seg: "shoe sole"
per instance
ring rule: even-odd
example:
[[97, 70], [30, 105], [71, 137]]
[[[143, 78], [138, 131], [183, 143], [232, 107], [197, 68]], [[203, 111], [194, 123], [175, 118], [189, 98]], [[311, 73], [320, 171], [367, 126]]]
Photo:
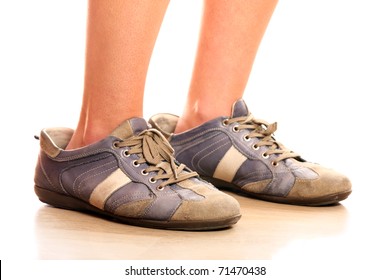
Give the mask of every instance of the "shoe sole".
[[102, 210], [79, 199], [48, 190], [35, 185], [34, 188], [36, 194], [41, 202], [51, 205], [58, 208], [83, 212], [96, 214], [112, 220], [131, 225], [151, 228], [164, 229], [194, 231], [201, 231], [227, 228], [237, 223], [237, 221], [242, 217], [240, 215], [218, 220], [194, 221], [159, 221], [119, 216]]
[[243, 194], [250, 197], [272, 202], [305, 206], [323, 206], [335, 204], [345, 199], [350, 195], [352, 191], [340, 192], [341, 193], [332, 194], [320, 197], [313, 198], [297, 199], [283, 197], [271, 196], [270, 195], [258, 194], [246, 191], [240, 188], [233, 184], [217, 179], [209, 177], [202, 176], [203, 179], [211, 183], [218, 188], [228, 190], [239, 194]]

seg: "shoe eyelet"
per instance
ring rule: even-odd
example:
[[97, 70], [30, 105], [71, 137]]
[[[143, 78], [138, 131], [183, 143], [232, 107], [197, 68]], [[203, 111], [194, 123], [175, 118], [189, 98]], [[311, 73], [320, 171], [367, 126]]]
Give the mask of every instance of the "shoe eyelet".
[[279, 163], [274, 161], [271, 162], [272, 166], [274, 166], [275, 167], [279, 165]]
[[252, 148], [255, 150], [259, 150], [260, 147], [256, 144], [255, 144], [251, 146], [253, 147]]
[[139, 167], [140, 166], [140, 162], [139, 164], [137, 160], [134, 160], [132, 163], [134, 167]]
[[269, 158], [269, 156], [265, 151], [262, 155], [263, 158], [265, 159]]
[[238, 126], [239, 125], [236, 125], [232, 128], [233, 132], [238, 132], [239, 131]]
[[131, 155], [128, 150], [124, 150], [122, 153], [124, 157], [129, 157]]
[[228, 126], [228, 119], [224, 119], [222, 122], [223, 127], [224, 126]]
[[250, 137], [247, 135], [246, 135], [243, 137], [244, 141], [248, 142], [249, 140], [250, 142]]
[[154, 177], [150, 177], [152, 178], [149, 178], [149, 182], [152, 183], [156, 183], [157, 181]]
[[145, 176], [149, 174], [149, 172], [147, 172], [144, 168], [141, 172], [141, 174]]
[[158, 192], [159, 191], [163, 191], [165, 187], [160, 185], [160, 186], [157, 187]]
[[113, 148], [115, 149], [119, 149], [119, 145], [120, 141], [114, 141], [112, 145]]

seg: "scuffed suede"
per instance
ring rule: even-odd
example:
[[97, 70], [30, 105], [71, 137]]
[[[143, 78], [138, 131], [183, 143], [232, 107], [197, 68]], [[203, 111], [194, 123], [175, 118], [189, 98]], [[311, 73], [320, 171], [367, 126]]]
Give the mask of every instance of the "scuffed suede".
[[146, 209], [150, 204], [153, 200], [154, 199], [149, 199], [147, 200], [143, 200], [134, 202], [130, 202], [122, 205], [117, 208], [116, 209], [114, 213], [117, 215], [126, 217], [141, 218]]
[[318, 178], [314, 179], [305, 179], [297, 178], [295, 183], [301, 187], [297, 188], [293, 188], [289, 194], [289, 197], [300, 200], [304, 200], [308, 198], [315, 197], [323, 197], [330, 196], [336, 193], [342, 193], [349, 192], [352, 186], [350, 180], [345, 176], [331, 169], [323, 167], [317, 164], [309, 163], [302, 163], [313, 170], [319, 174]]
[[[172, 220], [197, 220], [201, 221], [210, 220], [217, 220], [226, 217], [233, 216], [239, 211], [240, 207], [238, 202], [232, 204], [228, 195], [223, 196], [221, 195], [216, 195], [215, 193], [211, 193], [207, 196], [213, 199], [206, 200], [202, 200], [190, 203], [188, 201], [184, 201], [180, 207], [175, 213], [172, 217]], [[196, 210], [193, 210], [195, 204], [197, 205]]]

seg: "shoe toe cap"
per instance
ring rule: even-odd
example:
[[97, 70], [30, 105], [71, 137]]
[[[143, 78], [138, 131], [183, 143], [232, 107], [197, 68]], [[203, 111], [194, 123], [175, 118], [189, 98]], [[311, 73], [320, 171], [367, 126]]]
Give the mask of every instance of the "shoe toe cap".
[[319, 201], [322, 197], [325, 201], [328, 197], [330, 203], [332, 199], [333, 200], [338, 201], [343, 199], [336, 198], [340, 195], [347, 194], [347, 195], [351, 192], [352, 186], [351, 181], [344, 175], [331, 169], [319, 166], [320, 165], [311, 164], [309, 167], [318, 174], [318, 177], [314, 179], [308, 179], [296, 178], [294, 186], [290, 192], [288, 196], [301, 199], [319, 199]]
[[231, 196], [222, 192], [218, 190], [211, 189], [206, 186], [201, 187], [197, 187], [196, 191], [204, 197], [204, 199], [198, 200], [184, 200], [176, 211], [170, 220], [178, 221], [180, 220], [185, 221], [218, 221], [225, 220], [240, 216], [240, 206], [237, 200]]

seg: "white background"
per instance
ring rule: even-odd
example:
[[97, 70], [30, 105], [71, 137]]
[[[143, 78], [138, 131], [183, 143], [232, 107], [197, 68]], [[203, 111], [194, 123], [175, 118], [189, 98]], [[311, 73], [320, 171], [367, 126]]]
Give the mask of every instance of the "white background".
[[[390, 186], [388, 173], [389, 149], [389, 130], [390, 58], [390, 2], [386, 0], [280, 0], [260, 48], [244, 97], [255, 116], [270, 121], [278, 121], [277, 138], [305, 158], [334, 168], [348, 175], [354, 184], [354, 193], [349, 199], [354, 202], [354, 210], [366, 215], [364, 200], [377, 200], [379, 204], [387, 205]], [[39, 204], [33, 193], [33, 176], [38, 144], [33, 138], [43, 127], [56, 126], [76, 127], [82, 99], [85, 43], [86, 1], [50, 1], [37, 0], [33, 1], [0, 1], [0, 90], [1, 150], [3, 165], [1, 175], [1, 218], [2, 226], [1, 241], [8, 244], [14, 238], [20, 240], [32, 240], [31, 236], [22, 232], [26, 224], [34, 222], [21, 219], [26, 212], [33, 211]], [[202, 0], [172, 0], [167, 12], [152, 59], [145, 92], [145, 118], [159, 112], [181, 113], [190, 79], [196, 46], [202, 7]], [[35, 257], [33, 244], [19, 250], [0, 249], [1, 260], [17, 254], [28, 259]], [[382, 222], [389, 213], [378, 211], [372, 218]], [[368, 228], [366, 234], [373, 234]]]

